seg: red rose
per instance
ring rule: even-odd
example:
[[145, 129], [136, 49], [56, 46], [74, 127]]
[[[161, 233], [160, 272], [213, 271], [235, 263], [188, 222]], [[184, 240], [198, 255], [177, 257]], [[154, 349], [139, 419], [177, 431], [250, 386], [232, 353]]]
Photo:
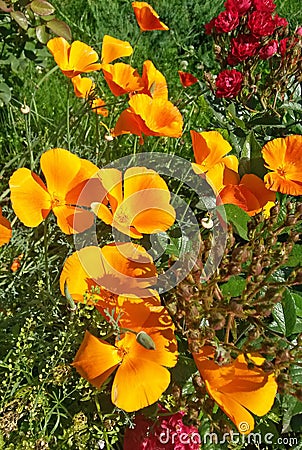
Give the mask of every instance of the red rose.
[[300, 36], [302, 36], [302, 27], [298, 27], [296, 30], [296, 34]]
[[241, 16], [243, 15], [250, 9], [252, 2], [251, 0], [227, 0], [224, 5], [226, 10], [233, 11], [237, 11], [238, 15]]
[[275, 14], [273, 19], [275, 23], [275, 26], [276, 28], [280, 27], [284, 27], [288, 26], [288, 21], [284, 18], [281, 17], [277, 14]]
[[257, 37], [266, 36], [270, 35], [274, 32], [275, 28], [275, 23], [270, 13], [259, 11], [255, 11], [249, 16], [248, 21], [248, 27], [253, 34]]
[[267, 12], [271, 13], [275, 10], [276, 6], [273, 2], [272, 0], [253, 0], [254, 2], [254, 7], [259, 11]]
[[294, 38], [290, 39], [288, 37], [281, 39], [279, 42], [279, 51], [282, 57], [285, 57], [288, 51], [294, 47], [299, 41], [299, 39], [298, 38]]
[[278, 42], [277, 40], [273, 40], [271, 41], [260, 49], [259, 54], [260, 58], [263, 60], [269, 59], [270, 58], [277, 53], [278, 49]]
[[213, 32], [212, 31], [215, 27], [215, 22], [216, 18], [213, 18], [209, 23], [205, 24], [205, 32], [208, 36], [209, 35]]
[[235, 29], [239, 24], [239, 20], [238, 13], [235, 11], [227, 11], [229, 10], [221, 12], [216, 18], [214, 23], [217, 33], [227, 33]]
[[233, 61], [237, 59], [238, 62], [247, 59], [247, 58], [255, 55], [256, 51], [259, 46], [259, 42], [257, 38], [250, 34], [242, 34], [231, 40], [231, 56]]
[[243, 74], [235, 69], [225, 70], [219, 73], [216, 79], [216, 97], [231, 98], [236, 97], [239, 92], [240, 92], [242, 85], [243, 78]]

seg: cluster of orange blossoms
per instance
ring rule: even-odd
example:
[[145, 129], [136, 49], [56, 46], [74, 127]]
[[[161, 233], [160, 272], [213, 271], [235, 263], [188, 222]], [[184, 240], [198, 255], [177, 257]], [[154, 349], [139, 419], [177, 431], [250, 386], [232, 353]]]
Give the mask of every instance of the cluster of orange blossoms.
[[[72, 364], [81, 375], [99, 389], [114, 372], [111, 396], [113, 404], [126, 411], [136, 411], [157, 401], [170, 384], [170, 369], [176, 365], [178, 356], [174, 325], [155, 288], [157, 277], [157, 270], [152, 258], [142, 246], [127, 241], [105, 245], [101, 248], [91, 245], [78, 250], [66, 259], [60, 278], [61, 293], [75, 301], [94, 305], [112, 327], [116, 335], [114, 343], [96, 337], [87, 331]], [[67, 234], [79, 233], [89, 229], [97, 218], [130, 238], [141, 239], [143, 235], [167, 231], [173, 224], [176, 216], [167, 184], [158, 173], [145, 167], [131, 167], [124, 172], [111, 168], [100, 169], [92, 163], [59, 147], [42, 153], [40, 164], [44, 179], [26, 168], [18, 168], [10, 178], [11, 201], [15, 214], [27, 227], [36, 227], [53, 211], [60, 229]], [[86, 44], [76, 41], [70, 44], [62, 38], [50, 39], [48, 47], [61, 70], [73, 83], [75, 93], [78, 97], [89, 99], [95, 87], [92, 79], [80, 77], [82, 73], [101, 70], [113, 96], [129, 94], [129, 107], [121, 113], [112, 132], [113, 136], [129, 133], [138, 135], [142, 143], [143, 135], [178, 137], [182, 135], [182, 118], [179, 111], [168, 99], [168, 90], [165, 78], [150, 61], [144, 61], [142, 76], [129, 65], [120, 62], [111, 64], [115, 59], [132, 55], [133, 49], [128, 42], [104, 36], [100, 64], [98, 54]], [[302, 164], [301, 160], [302, 136], [295, 135], [272, 140], [263, 147], [262, 154], [269, 172], [263, 180], [253, 174], [245, 174], [241, 179], [238, 173], [238, 158], [227, 154], [232, 150], [229, 144], [217, 131], [197, 132], [192, 130], [191, 134], [195, 160], [192, 164], [193, 170], [208, 181], [217, 196], [217, 204], [237, 204], [251, 216], [263, 210], [268, 216], [270, 207], [275, 203], [275, 191], [295, 195], [302, 195]], [[254, 419], [250, 412], [260, 416], [266, 414], [272, 406], [277, 390], [274, 374], [267, 374], [260, 367], [264, 360], [256, 354], [239, 355], [235, 360], [221, 366], [215, 360], [213, 347], [205, 346], [192, 355], [210, 395], [244, 435], [254, 429]], [[141, 31], [169, 29], [160, 21], [156, 12], [146, 2], [133, 2], [133, 9]], [[11, 226], [0, 210], [0, 246], [8, 242], [11, 236]], [[99, 114], [108, 115], [104, 101], [93, 97], [91, 107]], [[198, 80], [180, 75], [188, 86]]]
[[[151, 61], [144, 61], [142, 77], [131, 65], [121, 62], [110, 64], [117, 59], [129, 56], [133, 53], [133, 49], [129, 43], [110, 36], [104, 35], [101, 54], [101, 63], [98, 63], [98, 54], [88, 45], [79, 41], [75, 41], [71, 45], [61, 36], [48, 41], [47, 46], [64, 75], [71, 78], [76, 96], [88, 100], [93, 110], [97, 113], [106, 117], [108, 113], [105, 102], [94, 95], [95, 85], [91, 79], [86, 77], [82, 78], [81, 74], [98, 70], [102, 70], [104, 78], [110, 90], [114, 96], [129, 95], [129, 107], [120, 116], [112, 132], [113, 136], [130, 133], [140, 136], [140, 142], [143, 143], [143, 135], [154, 136], [181, 137], [183, 121], [179, 111], [168, 99], [168, 92], [166, 80], [162, 73], [157, 70]], [[150, 5], [144, 2], [133, 2], [132, 6], [141, 31], [156, 30], [169, 30], [160, 20], [157, 14]]]

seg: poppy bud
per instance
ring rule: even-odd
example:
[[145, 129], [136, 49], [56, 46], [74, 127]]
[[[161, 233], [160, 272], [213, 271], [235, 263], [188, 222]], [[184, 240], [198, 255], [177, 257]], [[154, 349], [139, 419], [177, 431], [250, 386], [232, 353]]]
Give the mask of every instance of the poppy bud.
[[155, 350], [156, 348], [155, 344], [153, 340], [146, 332], [142, 331], [140, 331], [136, 336], [136, 341], [141, 345], [148, 350]]

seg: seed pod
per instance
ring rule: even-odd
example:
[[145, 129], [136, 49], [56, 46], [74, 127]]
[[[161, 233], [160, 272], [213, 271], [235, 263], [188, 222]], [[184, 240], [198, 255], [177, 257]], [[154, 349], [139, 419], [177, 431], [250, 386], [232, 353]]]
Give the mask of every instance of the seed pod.
[[156, 348], [155, 344], [152, 338], [144, 331], [140, 331], [136, 336], [136, 341], [141, 345], [148, 350], [155, 350]]

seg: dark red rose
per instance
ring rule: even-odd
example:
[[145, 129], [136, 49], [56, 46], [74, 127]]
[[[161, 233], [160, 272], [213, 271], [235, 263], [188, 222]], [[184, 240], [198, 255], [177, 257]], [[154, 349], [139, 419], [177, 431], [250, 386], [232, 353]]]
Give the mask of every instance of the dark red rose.
[[249, 16], [248, 21], [248, 27], [250, 30], [256, 37], [267, 36], [271, 35], [274, 31], [276, 26], [274, 21], [270, 13], [259, 11], [255, 11]]
[[241, 90], [243, 78], [243, 74], [235, 69], [225, 70], [219, 73], [216, 79], [216, 97], [231, 98], [236, 97]]
[[278, 50], [278, 42], [277, 40], [273, 40], [271, 41], [260, 49], [259, 54], [260, 58], [263, 60], [269, 59], [270, 58], [276, 54]]
[[229, 10], [221, 12], [216, 18], [214, 23], [217, 33], [227, 33], [235, 29], [239, 24], [239, 17], [237, 12], [235, 11], [227, 11]]
[[242, 34], [231, 40], [231, 56], [233, 60], [242, 61], [249, 57], [254, 56], [260, 44], [257, 38], [250, 34]]
[[288, 26], [288, 21], [284, 18], [281, 17], [277, 14], [275, 14], [273, 18], [274, 22], [275, 22], [275, 26], [276, 28], [280, 27], [284, 27]]
[[209, 35], [212, 33], [213, 29], [215, 29], [215, 22], [216, 18], [213, 18], [209, 23], [205, 24], [205, 32], [208, 36]]
[[252, 0], [227, 0], [224, 5], [226, 10], [235, 11], [237, 11], [238, 15], [241, 16], [245, 14], [250, 8], [252, 4]]
[[285, 57], [288, 51], [294, 47], [299, 41], [299, 39], [298, 38], [294, 38], [290, 39], [288, 37], [281, 39], [279, 42], [279, 51], [282, 57]]
[[257, 9], [255, 10], [272, 13], [275, 10], [276, 6], [272, 0], [253, 0], [254, 6]]

